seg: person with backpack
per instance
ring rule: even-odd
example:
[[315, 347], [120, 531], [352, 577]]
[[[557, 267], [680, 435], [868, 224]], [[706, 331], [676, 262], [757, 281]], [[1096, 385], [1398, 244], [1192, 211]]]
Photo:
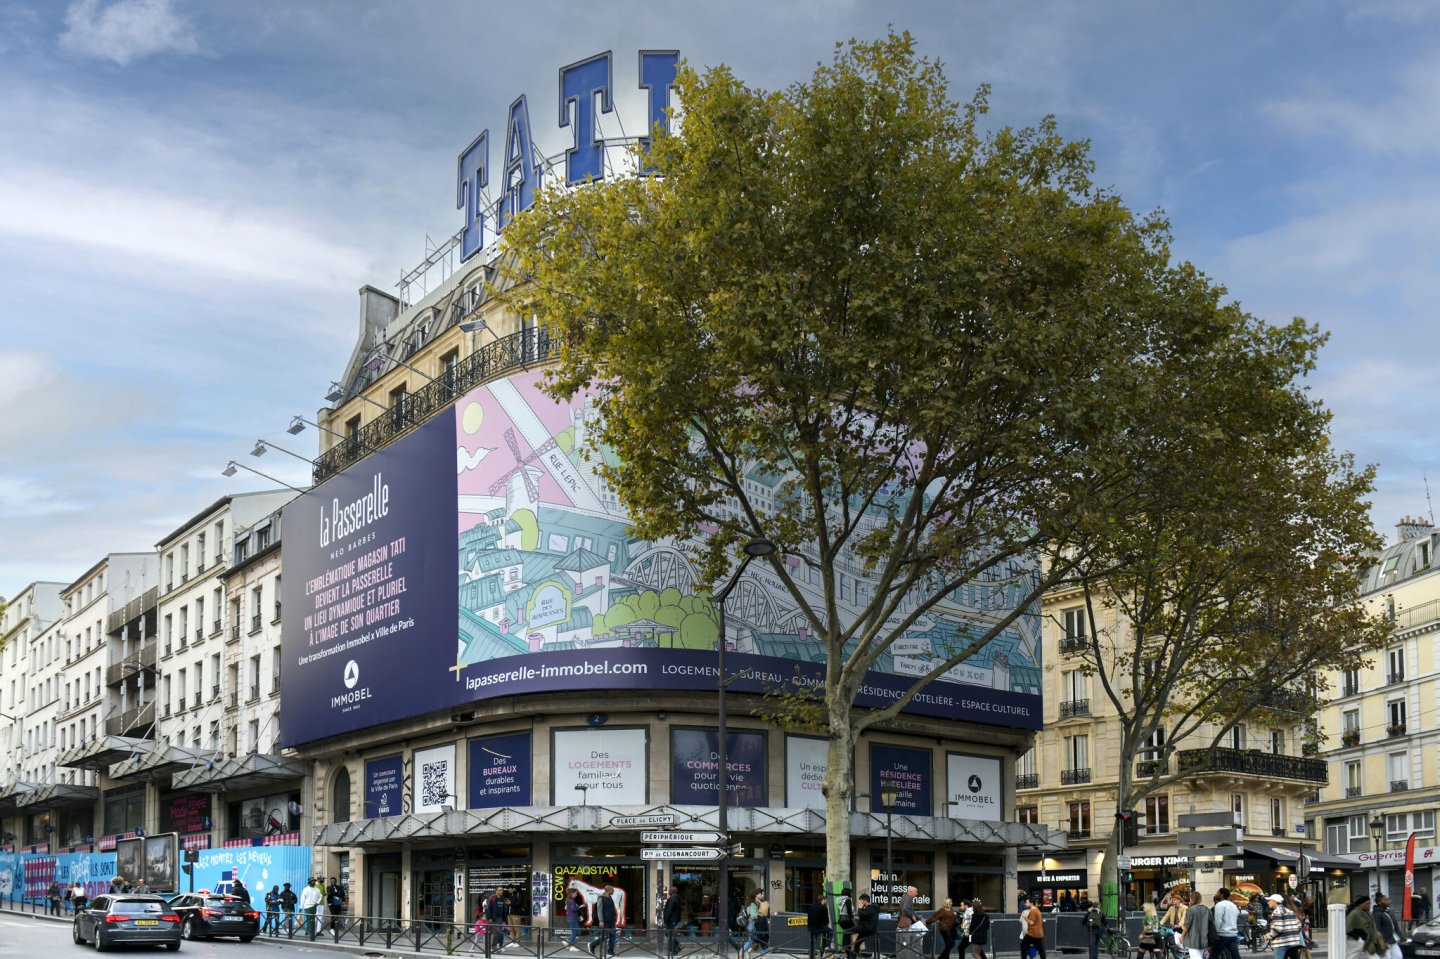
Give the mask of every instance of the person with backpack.
[[297, 894], [292, 890], [290, 882], [285, 882], [283, 890], [279, 894], [279, 901], [285, 914], [285, 930], [293, 935], [295, 924], [295, 917], [298, 900]]
[[1101, 940], [1105, 931], [1105, 918], [1101, 910], [1093, 904], [1088, 904], [1083, 920], [1088, 935], [1089, 959], [1098, 959]]
[[741, 953], [740, 959], [759, 959], [769, 951], [770, 937], [770, 904], [762, 900], [757, 903], [757, 912], [750, 935], [749, 950]]
[[595, 909], [600, 928], [599, 936], [590, 943], [589, 952], [598, 959], [605, 959], [614, 955], [618, 947], [618, 907], [613, 897], [614, 889], [613, 884], [606, 884], [596, 904]]
[[491, 938], [486, 951], [493, 952], [505, 948], [507, 944], [506, 937], [508, 929], [508, 902], [505, 897], [503, 888], [497, 888], [485, 902], [483, 909], [483, 917], [486, 921], [487, 935]]
[[1206, 952], [1209, 948], [1212, 925], [1210, 909], [1203, 904], [1202, 897], [1198, 891], [1192, 891], [1190, 895], [1190, 903], [1186, 911], [1184, 926], [1182, 930], [1182, 946], [1188, 950], [1189, 959], [1206, 959]]
[[280, 891], [278, 885], [272, 885], [272, 889], [264, 894], [265, 916], [261, 933], [278, 934], [280, 930]]
[[340, 925], [340, 919], [345, 903], [345, 896], [342, 888], [335, 879], [331, 878], [326, 889], [326, 904], [329, 915], [329, 923], [328, 927], [332, 932], [338, 929]]
[[946, 898], [940, 907], [931, 914], [929, 921], [929, 925], [936, 930], [940, 940], [941, 948], [938, 959], [950, 959], [951, 952], [956, 943], [960, 924], [960, 919], [954, 908], [952, 899]]

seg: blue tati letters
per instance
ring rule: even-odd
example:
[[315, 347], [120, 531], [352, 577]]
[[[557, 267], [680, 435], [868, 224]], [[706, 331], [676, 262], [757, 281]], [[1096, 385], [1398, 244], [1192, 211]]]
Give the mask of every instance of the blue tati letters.
[[457, 175], [457, 207], [464, 212], [464, 225], [461, 240], [461, 257], [463, 261], [477, 253], [484, 247], [484, 219], [485, 215], [484, 190], [488, 185], [488, 130], [481, 133], [459, 156]]
[[566, 150], [566, 181], [572, 185], [592, 178], [602, 178], [604, 158], [595, 108], [595, 95], [600, 94], [600, 113], [611, 113], [613, 108], [611, 73], [611, 55], [609, 51], [560, 69], [559, 76], [560, 91], [559, 127], [570, 127], [572, 110], [575, 118], [574, 144]]
[[[542, 181], [542, 168], [535, 149], [526, 98], [523, 94], [512, 103], [509, 112], [497, 202], [487, 203], [485, 191], [489, 185], [488, 130], [481, 132], [458, 157], [456, 206], [464, 213], [460, 247], [462, 263], [482, 251], [487, 243], [486, 218], [494, 216], [494, 234], [500, 233], [517, 215], [532, 206]], [[612, 54], [608, 51], [562, 68], [559, 72], [559, 127], [572, 129], [573, 142], [565, 151], [565, 179], [569, 185], [603, 177], [605, 141], [600, 137], [599, 115], [613, 112]], [[680, 53], [672, 50], [646, 50], [639, 53], [639, 87], [647, 91], [647, 122], [644, 136], [639, 138], [643, 149], [648, 149], [657, 123], [668, 133], [670, 129], [668, 114]]]

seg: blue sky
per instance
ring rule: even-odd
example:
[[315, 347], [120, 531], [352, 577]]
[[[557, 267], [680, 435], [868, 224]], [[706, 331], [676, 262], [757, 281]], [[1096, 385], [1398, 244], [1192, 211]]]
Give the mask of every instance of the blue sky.
[[1418, 0], [1168, 3], [1090, 2], [620, 2], [184, 2], [180, 0], [0, 2], [0, 327], [0, 596], [37, 579], [71, 580], [107, 552], [146, 549], [217, 496], [256, 485], [219, 472], [234, 457], [299, 484], [306, 467], [277, 453], [256, 462], [247, 453], [257, 436], [313, 453], [314, 435], [284, 436], [291, 415], [312, 415], [352, 349], [362, 283], [388, 289], [425, 255], [425, 239], [455, 232], [455, 158], [481, 128], [502, 131], [507, 104], [526, 93], [540, 146], [557, 148], [557, 68], [611, 49], [624, 117], [638, 49], [677, 48], [695, 64], [727, 63], [752, 86], [777, 87], [807, 76], [838, 40], [904, 28], [945, 65], [956, 98], [992, 83], [993, 122], [1025, 125], [1053, 112], [1066, 135], [1092, 139], [1098, 178], [1140, 211], [1163, 207], [1173, 222], [1176, 252], [1221, 282], [1251, 311], [1278, 322], [1299, 314], [1333, 333], [1311, 386], [1333, 408], [1336, 445], [1380, 466], [1373, 519], [1388, 536], [1398, 517], [1428, 511], [1422, 476], [1440, 477], [1429, 451], [1433, 410], [1429, 363], [1439, 335], [1430, 315], [1440, 294], [1440, 3]]

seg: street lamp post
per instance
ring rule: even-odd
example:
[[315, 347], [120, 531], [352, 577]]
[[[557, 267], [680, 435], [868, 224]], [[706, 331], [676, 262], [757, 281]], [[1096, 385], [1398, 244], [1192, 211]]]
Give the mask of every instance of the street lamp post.
[[898, 798], [898, 791], [893, 786], [885, 786], [880, 791], [880, 797], [882, 805], [886, 812], [886, 849], [885, 864], [887, 896], [886, 901], [888, 907], [894, 896], [894, 881], [892, 839], [893, 808]]
[[1375, 857], [1374, 882], [1374, 890], [1372, 894], [1372, 898], [1379, 895], [1380, 889], [1380, 866], [1381, 846], [1385, 833], [1385, 821], [1381, 815], [1376, 814], [1375, 818], [1371, 820], [1369, 824], [1372, 840], [1372, 847]]
[[723, 958], [728, 942], [732, 912], [728, 900], [728, 849], [730, 842], [728, 826], [728, 790], [726, 693], [729, 682], [726, 665], [727, 637], [725, 602], [752, 560], [770, 555], [776, 551], [776, 545], [768, 539], [756, 538], [746, 543], [743, 548], [745, 557], [729, 581], [713, 598], [718, 610], [717, 677], [717, 830], [721, 835], [722, 845], [717, 888], [717, 927], [718, 931], [717, 954]]

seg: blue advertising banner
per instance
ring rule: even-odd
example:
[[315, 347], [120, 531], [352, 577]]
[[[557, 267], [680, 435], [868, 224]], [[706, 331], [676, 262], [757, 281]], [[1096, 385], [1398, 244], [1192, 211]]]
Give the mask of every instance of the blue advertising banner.
[[453, 495], [437, 495], [436, 478], [454, 475], [453, 426], [442, 416], [287, 504], [283, 516], [287, 552], [282, 629], [287, 708], [281, 712], [281, 743], [286, 746], [411, 716], [429, 709], [436, 692], [435, 676], [421, 664], [454, 660], [457, 609], [454, 601], [456, 530]]
[[114, 853], [74, 853], [54, 854], [0, 853], [0, 899], [15, 901], [23, 899], [39, 901], [45, 898], [52, 882], [58, 883], [62, 889], [72, 887], [77, 881], [83, 885], [88, 897], [93, 897], [108, 889], [110, 881], [116, 874], [116, 858]]
[[[676, 804], [714, 805], [716, 801], [718, 774], [718, 730], [676, 728], [671, 731], [672, 772], [671, 777], [671, 801]], [[767, 806], [766, 735], [762, 732], [727, 732], [727, 766], [730, 804], [736, 806]]]
[[893, 788], [897, 792], [893, 813], [933, 816], [932, 773], [932, 753], [928, 751], [872, 743], [870, 747], [870, 782], [871, 810], [884, 811], [880, 798], [882, 789]]
[[403, 757], [398, 755], [367, 761], [365, 767], [364, 808], [361, 818], [368, 819], [402, 814], [403, 778]]
[[[540, 389], [543, 373], [531, 372], [488, 383], [458, 398], [454, 407], [291, 502], [285, 509], [284, 664], [288, 708], [282, 713], [282, 745], [290, 746], [495, 697], [596, 689], [714, 690], [719, 619], [683, 544], [639, 540], [597, 467], [591, 440], [599, 412], [589, 395], [556, 402]], [[1019, 728], [1040, 729], [1040, 618], [1037, 610], [1022, 615], [975, 655], [932, 680], [905, 708], [908, 713]], [[890, 705], [988, 623], [1023, 600], [1038, 575], [1033, 563], [1013, 561], [950, 593], [894, 641], [860, 686], [857, 707]], [[825, 681], [826, 648], [807, 628], [796, 600], [773, 570], [754, 563], [745, 580], [755, 598], [727, 622], [738, 691], [760, 693], [789, 686], [820, 687]], [[861, 615], [858, 587], [840, 602], [840, 617]], [[793, 586], [819, 604], [817, 588], [801, 579]]]
[[[314, 874], [311, 846], [248, 846], [201, 850], [194, 871], [194, 888], [229, 894], [237, 877], [250, 889], [253, 903], [260, 903], [263, 910], [264, 893], [288, 882], [297, 894], [306, 881]], [[187, 878], [185, 891], [190, 890]]]
[[469, 809], [531, 805], [532, 787], [532, 734], [527, 731], [518, 733], [469, 740]]

